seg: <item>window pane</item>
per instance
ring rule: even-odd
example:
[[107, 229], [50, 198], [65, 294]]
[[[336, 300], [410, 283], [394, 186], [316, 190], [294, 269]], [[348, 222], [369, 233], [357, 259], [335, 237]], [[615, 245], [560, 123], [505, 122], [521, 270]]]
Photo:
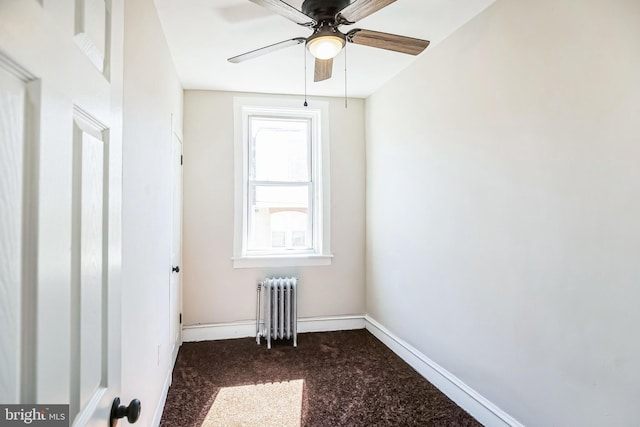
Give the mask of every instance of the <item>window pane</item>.
[[260, 181], [303, 182], [310, 180], [309, 161], [309, 122], [304, 120], [259, 118], [251, 117], [252, 141], [252, 179]]
[[311, 217], [308, 204], [309, 196], [309, 189], [307, 185], [301, 186], [253, 186], [253, 201], [250, 207], [250, 223], [248, 245], [250, 250], [257, 251], [276, 249], [283, 250], [294, 249], [298, 250], [312, 248], [312, 237], [309, 233]]

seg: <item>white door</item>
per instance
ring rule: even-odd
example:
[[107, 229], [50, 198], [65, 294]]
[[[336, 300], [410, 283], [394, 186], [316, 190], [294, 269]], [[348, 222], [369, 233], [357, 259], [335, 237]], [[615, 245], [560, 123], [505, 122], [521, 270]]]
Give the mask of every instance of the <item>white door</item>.
[[78, 426], [107, 426], [113, 400], [120, 392], [120, 362], [121, 136], [123, 0], [0, 0], [0, 179], [0, 281], [0, 402], [30, 404], [70, 404], [70, 422]]
[[182, 270], [181, 272], [182, 222], [182, 142], [179, 136], [174, 132], [172, 136], [172, 207], [173, 211], [172, 220], [172, 251], [171, 255], [172, 265], [172, 272], [170, 284], [170, 330], [171, 336], [169, 342], [173, 344], [173, 356], [175, 357], [181, 343], [181, 284]]

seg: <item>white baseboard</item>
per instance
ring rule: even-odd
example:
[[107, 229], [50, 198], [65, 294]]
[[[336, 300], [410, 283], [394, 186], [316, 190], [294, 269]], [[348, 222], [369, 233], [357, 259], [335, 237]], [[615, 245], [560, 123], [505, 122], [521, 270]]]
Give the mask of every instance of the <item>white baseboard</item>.
[[375, 336], [401, 358], [458, 405], [487, 427], [524, 427], [523, 425], [474, 390], [454, 375], [430, 359], [422, 353], [392, 333], [371, 317], [365, 316], [365, 328]]
[[355, 315], [353, 316], [345, 316], [323, 317], [307, 318], [299, 319], [298, 324], [298, 333], [316, 332], [337, 331], [346, 330], [365, 329], [365, 320], [363, 315]]
[[[256, 325], [255, 321], [241, 321], [239, 322], [187, 326], [183, 326], [183, 342], [189, 342], [254, 337], [256, 336]], [[355, 315], [351, 316], [339, 316], [304, 318], [298, 319], [298, 333], [334, 331], [342, 330], [365, 329], [365, 323], [364, 316], [360, 315]]]
[[255, 321], [243, 321], [241, 322], [209, 324], [203, 324], [187, 326], [183, 326], [182, 333], [183, 342], [193, 342], [215, 340], [229, 339], [249, 337], [256, 335], [256, 325]]

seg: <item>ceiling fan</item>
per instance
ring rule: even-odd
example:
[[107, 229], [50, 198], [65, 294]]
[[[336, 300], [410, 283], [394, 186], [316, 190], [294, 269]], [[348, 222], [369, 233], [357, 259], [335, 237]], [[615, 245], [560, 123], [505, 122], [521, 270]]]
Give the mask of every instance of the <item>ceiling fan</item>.
[[314, 81], [322, 81], [331, 78], [334, 57], [343, 49], [347, 42], [362, 45], [385, 49], [412, 55], [418, 55], [429, 45], [429, 41], [415, 38], [357, 28], [343, 34], [338, 28], [343, 25], [351, 25], [396, 1], [397, 0], [303, 0], [300, 11], [284, 1], [276, 0], [249, 0], [254, 3], [264, 7], [298, 24], [313, 30], [313, 34], [307, 38], [299, 37], [283, 41], [229, 58], [229, 62], [238, 63], [287, 47], [304, 43], [315, 59]]

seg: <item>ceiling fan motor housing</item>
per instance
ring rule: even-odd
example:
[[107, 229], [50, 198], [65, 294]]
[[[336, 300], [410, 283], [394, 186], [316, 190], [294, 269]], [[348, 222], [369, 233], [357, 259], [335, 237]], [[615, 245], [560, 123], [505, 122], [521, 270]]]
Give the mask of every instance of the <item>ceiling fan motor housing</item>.
[[319, 24], [323, 22], [329, 22], [335, 25], [335, 15], [351, 3], [351, 0], [305, 0], [302, 4], [301, 9], [304, 14], [314, 19]]

